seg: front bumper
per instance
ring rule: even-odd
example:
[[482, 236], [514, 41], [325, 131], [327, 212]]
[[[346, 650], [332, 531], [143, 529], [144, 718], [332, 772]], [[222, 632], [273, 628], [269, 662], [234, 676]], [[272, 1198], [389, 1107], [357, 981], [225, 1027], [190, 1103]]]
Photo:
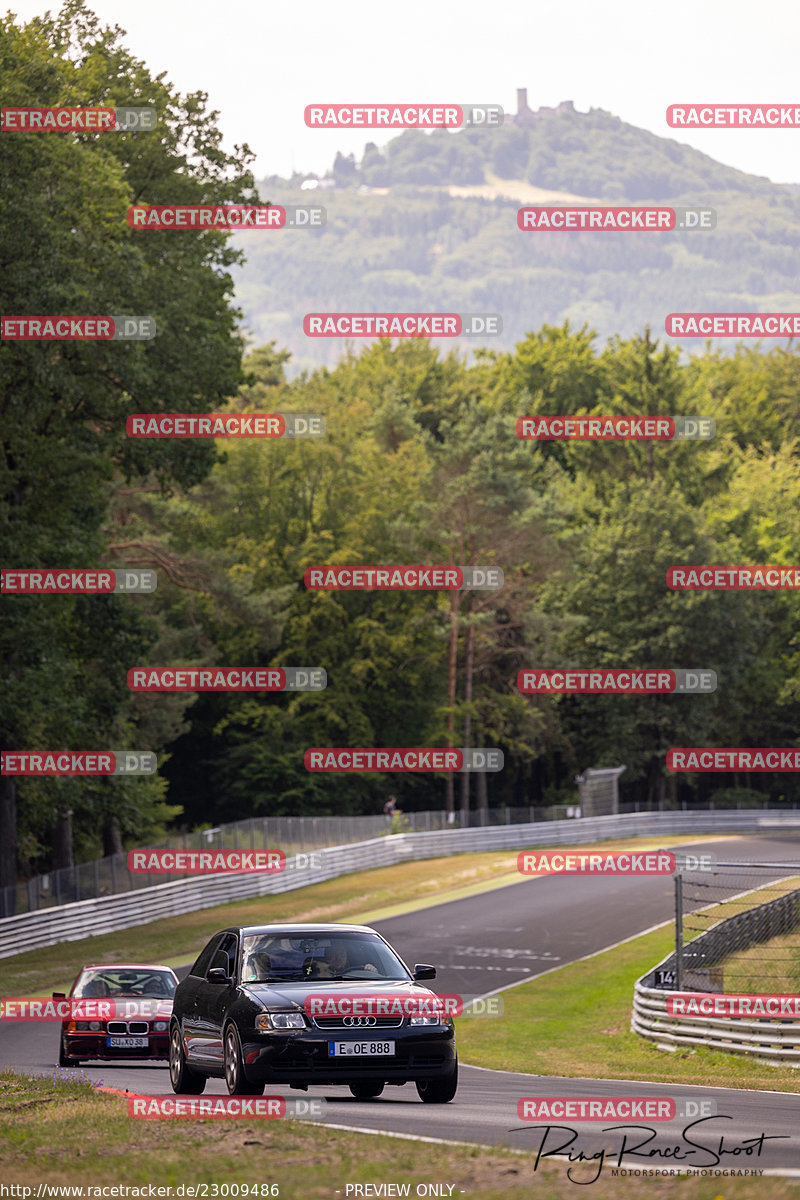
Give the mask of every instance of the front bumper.
[[105, 1032], [93, 1031], [72, 1031], [62, 1033], [62, 1040], [66, 1056], [83, 1059], [120, 1060], [135, 1059], [150, 1059], [169, 1060], [169, 1037], [168, 1032], [148, 1035], [148, 1047], [107, 1047], [106, 1040], [108, 1036]]
[[242, 1051], [246, 1077], [252, 1082], [279, 1083], [319, 1083], [332, 1084], [363, 1080], [381, 1080], [398, 1083], [432, 1080], [450, 1073], [456, 1058], [455, 1038], [452, 1028], [420, 1032], [403, 1029], [387, 1029], [380, 1034], [395, 1042], [395, 1055], [370, 1058], [329, 1056], [328, 1043], [332, 1041], [364, 1041], [364, 1030], [358, 1038], [339, 1030], [302, 1030], [283, 1033], [256, 1034], [242, 1039]]

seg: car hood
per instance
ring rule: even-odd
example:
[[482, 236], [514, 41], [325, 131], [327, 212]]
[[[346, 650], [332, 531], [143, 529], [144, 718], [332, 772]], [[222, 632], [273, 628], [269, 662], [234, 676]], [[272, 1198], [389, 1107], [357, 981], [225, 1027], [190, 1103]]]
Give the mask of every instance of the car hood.
[[171, 1016], [173, 1008], [173, 999], [143, 997], [139, 1000], [132, 998], [118, 998], [113, 1001], [116, 1006], [116, 1012], [108, 1019], [149, 1019], [154, 1020], [167, 1019]]
[[258, 1003], [268, 1008], [277, 1007], [302, 1009], [307, 995], [346, 996], [379, 996], [388, 994], [405, 997], [410, 996], [429, 997], [435, 994], [429, 988], [412, 981], [348, 981], [311, 980], [300, 983], [248, 983], [242, 985], [242, 990]]

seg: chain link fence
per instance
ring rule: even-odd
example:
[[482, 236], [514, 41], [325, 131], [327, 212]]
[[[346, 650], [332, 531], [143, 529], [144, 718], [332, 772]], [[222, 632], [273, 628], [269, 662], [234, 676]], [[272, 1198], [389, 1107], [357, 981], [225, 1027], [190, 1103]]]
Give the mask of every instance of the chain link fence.
[[718, 862], [709, 870], [685, 871], [675, 876], [675, 953], [653, 972], [648, 985], [666, 989], [738, 994], [800, 994], [800, 863], [760, 863]]

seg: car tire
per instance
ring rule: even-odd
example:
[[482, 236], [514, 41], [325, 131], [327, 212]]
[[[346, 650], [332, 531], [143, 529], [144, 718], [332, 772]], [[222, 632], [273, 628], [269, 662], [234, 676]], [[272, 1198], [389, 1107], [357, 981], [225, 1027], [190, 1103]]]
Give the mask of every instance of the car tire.
[[419, 1097], [425, 1103], [446, 1103], [452, 1100], [456, 1094], [458, 1081], [458, 1064], [456, 1059], [449, 1073], [436, 1079], [416, 1082], [416, 1086]]
[[176, 1021], [172, 1026], [170, 1032], [169, 1057], [169, 1070], [172, 1089], [176, 1094], [199, 1095], [204, 1091], [207, 1080], [206, 1076], [195, 1071], [187, 1065], [183, 1043], [179, 1026]]
[[67, 1055], [64, 1049], [63, 1036], [59, 1045], [59, 1050], [58, 1065], [63, 1068], [77, 1067], [81, 1064], [82, 1060], [78, 1058]]
[[363, 1100], [377, 1098], [383, 1091], [386, 1084], [382, 1081], [358, 1081], [350, 1084], [349, 1087], [352, 1094], [356, 1099]]
[[223, 1041], [224, 1070], [226, 1087], [230, 1095], [262, 1095], [266, 1084], [251, 1084], [245, 1076], [238, 1033], [235, 1025], [229, 1024], [226, 1028]]

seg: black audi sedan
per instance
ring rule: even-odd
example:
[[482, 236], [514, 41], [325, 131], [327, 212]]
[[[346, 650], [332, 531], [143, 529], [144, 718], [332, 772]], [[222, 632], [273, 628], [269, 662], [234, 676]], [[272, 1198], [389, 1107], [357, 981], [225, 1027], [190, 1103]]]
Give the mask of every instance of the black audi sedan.
[[444, 1103], [454, 1099], [457, 1087], [457, 1060], [453, 1020], [435, 1007], [442, 1004], [419, 980], [435, 978], [435, 967], [419, 964], [411, 971], [382, 937], [370, 927], [340, 924], [283, 924], [229, 928], [213, 935], [175, 992], [169, 1039], [170, 1078], [175, 1093], [200, 1094], [209, 1076], [224, 1078], [230, 1095], [262, 1095], [266, 1084], [281, 1084], [305, 1090], [312, 1084], [344, 1084], [358, 1100], [378, 1097], [386, 1084], [414, 1083], [423, 1102]]

